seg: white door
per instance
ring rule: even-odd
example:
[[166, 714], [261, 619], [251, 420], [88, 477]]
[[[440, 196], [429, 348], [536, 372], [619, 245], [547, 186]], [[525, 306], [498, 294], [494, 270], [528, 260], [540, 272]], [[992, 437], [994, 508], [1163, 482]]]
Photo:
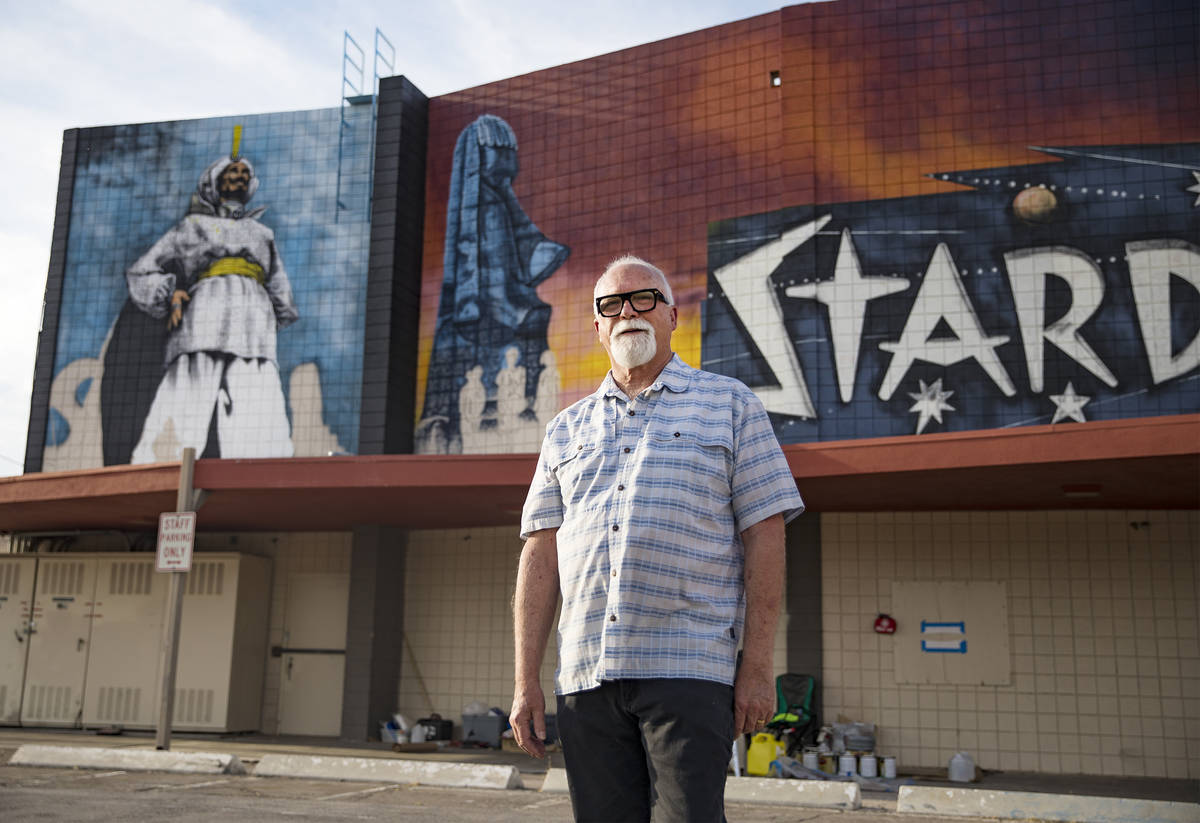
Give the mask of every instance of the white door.
[[38, 561], [24, 691], [21, 712], [21, 725], [48, 726], [75, 726], [80, 723], [90, 636], [97, 562], [93, 559], [42, 557]]
[[344, 573], [298, 573], [288, 576], [280, 680], [279, 734], [337, 736], [341, 729], [349, 584], [349, 575]]
[[36, 557], [30, 556], [0, 556], [0, 725], [19, 725], [20, 709], [27, 654]]

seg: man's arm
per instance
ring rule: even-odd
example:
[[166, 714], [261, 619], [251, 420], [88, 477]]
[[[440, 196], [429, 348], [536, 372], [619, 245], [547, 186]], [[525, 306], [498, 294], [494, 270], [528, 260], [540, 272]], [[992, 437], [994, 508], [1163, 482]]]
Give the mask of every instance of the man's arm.
[[189, 299], [187, 291], [178, 287], [176, 274], [166, 270], [164, 266], [177, 270], [183, 268], [185, 256], [192, 247], [187, 225], [180, 223], [169, 230], [126, 270], [126, 279], [130, 298], [137, 308], [155, 318], [168, 317], [168, 329], [177, 325], [182, 314], [182, 301]]
[[534, 533], [526, 540], [520, 559], [513, 605], [515, 638], [515, 688], [510, 720], [516, 742], [521, 748], [534, 757], [544, 757], [546, 732], [545, 699], [540, 683], [540, 670], [557, 603], [559, 587], [556, 534], [558, 529], [545, 529]]
[[299, 317], [299, 313], [295, 303], [291, 286], [276, 245], [273, 236], [269, 243], [270, 261], [268, 278], [265, 284], [274, 312], [278, 328], [283, 328], [295, 322]]
[[742, 659], [735, 683], [734, 699], [735, 711], [735, 734], [753, 733], [775, 714], [776, 702], [773, 657], [774, 636], [781, 607], [782, 587], [785, 571], [785, 534], [783, 514], [776, 514], [751, 526], [741, 533], [744, 550], [744, 581], [746, 604]]

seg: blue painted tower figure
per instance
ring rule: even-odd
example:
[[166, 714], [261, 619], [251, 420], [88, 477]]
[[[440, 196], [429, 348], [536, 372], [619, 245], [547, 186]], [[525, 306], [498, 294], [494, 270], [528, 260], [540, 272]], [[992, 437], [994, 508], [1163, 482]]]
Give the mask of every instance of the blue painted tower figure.
[[445, 242], [443, 281], [421, 422], [418, 427], [416, 449], [424, 454], [462, 451], [458, 397], [470, 369], [482, 368], [481, 381], [487, 393], [484, 422], [496, 413], [497, 375], [506, 364], [506, 350], [515, 346], [525, 373], [526, 416], [536, 395], [543, 354], [548, 349], [547, 336], [551, 307], [539, 298], [535, 288], [560, 267], [569, 254], [569, 248], [546, 238], [523, 210], [511, 186], [519, 170], [516, 136], [507, 122], [496, 116], [484, 113], [460, 133], [454, 150]]

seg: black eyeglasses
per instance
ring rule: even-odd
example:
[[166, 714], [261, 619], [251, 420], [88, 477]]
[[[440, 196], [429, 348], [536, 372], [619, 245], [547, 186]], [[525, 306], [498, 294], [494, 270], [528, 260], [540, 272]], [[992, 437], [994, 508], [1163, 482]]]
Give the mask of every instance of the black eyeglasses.
[[658, 289], [643, 289], [622, 293], [602, 296], [595, 299], [596, 310], [599, 315], [605, 317], [617, 317], [622, 313], [625, 302], [628, 301], [634, 311], [641, 313], [652, 311], [659, 302], [669, 304], [665, 296]]

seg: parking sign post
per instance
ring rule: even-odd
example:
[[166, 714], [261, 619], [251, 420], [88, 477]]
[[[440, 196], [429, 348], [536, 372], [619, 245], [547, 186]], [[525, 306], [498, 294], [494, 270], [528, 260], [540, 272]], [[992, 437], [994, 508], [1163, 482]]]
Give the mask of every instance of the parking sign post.
[[176, 512], [160, 514], [156, 566], [156, 571], [169, 573], [170, 581], [162, 638], [162, 679], [156, 745], [157, 750], [169, 750], [173, 712], [179, 635], [181, 622], [183, 591], [186, 575], [190, 569], [194, 538], [196, 513], [192, 511], [195, 450], [189, 447], [183, 450], [177, 499]]

